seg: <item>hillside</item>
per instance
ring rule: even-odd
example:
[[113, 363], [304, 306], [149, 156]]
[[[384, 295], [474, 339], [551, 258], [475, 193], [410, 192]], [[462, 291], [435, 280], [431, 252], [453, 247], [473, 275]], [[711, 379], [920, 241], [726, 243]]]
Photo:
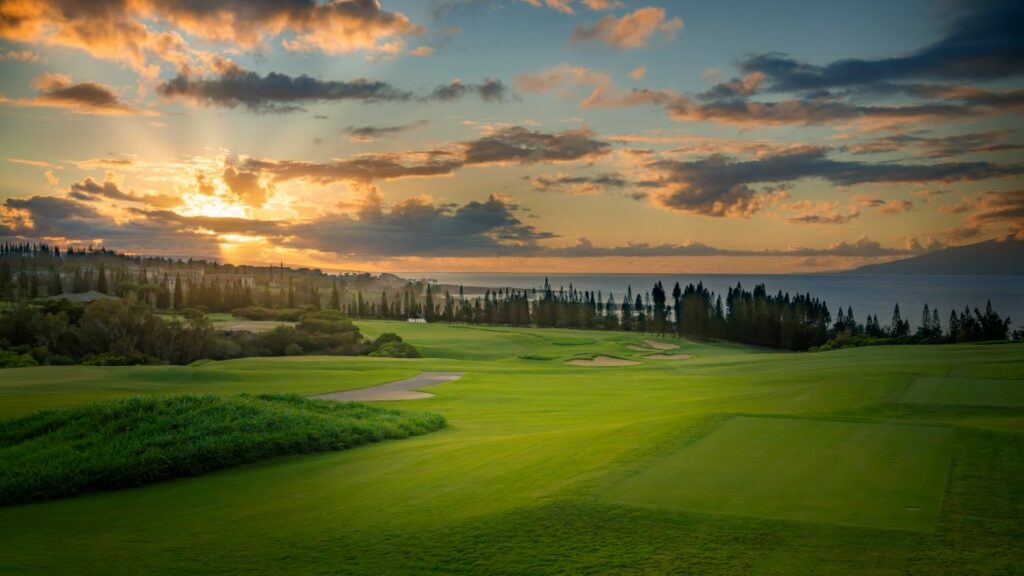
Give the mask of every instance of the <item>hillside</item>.
[[848, 273], [867, 274], [955, 274], [978, 275], [1024, 275], [1024, 241], [1011, 238], [1003, 240], [992, 240], [969, 245], [949, 248], [901, 260], [886, 263], [866, 265], [850, 271]]

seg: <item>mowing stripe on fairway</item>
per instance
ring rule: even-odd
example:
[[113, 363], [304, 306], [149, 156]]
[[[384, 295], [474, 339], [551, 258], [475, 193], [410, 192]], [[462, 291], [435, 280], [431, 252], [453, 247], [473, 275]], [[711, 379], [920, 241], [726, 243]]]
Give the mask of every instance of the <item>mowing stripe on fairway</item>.
[[647, 465], [632, 476], [602, 492], [603, 497], [616, 502], [652, 507], [931, 532], [939, 516], [952, 454], [953, 429], [948, 428], [767, 417], [733, 417], [705, 437]]

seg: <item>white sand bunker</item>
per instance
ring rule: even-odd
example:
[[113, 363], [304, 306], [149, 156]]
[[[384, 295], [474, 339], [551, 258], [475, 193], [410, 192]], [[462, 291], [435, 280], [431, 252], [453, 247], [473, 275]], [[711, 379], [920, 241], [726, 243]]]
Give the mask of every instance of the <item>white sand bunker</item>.
[[651, 355], [645, 356], [646, 359], [659, 360], [683, 360], [691, 358], [693, 356], [686, 354], [655, 354]]
[[679, 348], [679, 345], [675, 344], [661, 342], [654, 340], [648, 339], [644, 341], [649, 347], [658, 350], [670, 350]]
[[575, 366], [600, 367], [631, 366], [640, 364], [640, 362], [633, 361], [606, 356], [597, 356], [591, 359], [579, 359], [567, 361], [567, 364]]

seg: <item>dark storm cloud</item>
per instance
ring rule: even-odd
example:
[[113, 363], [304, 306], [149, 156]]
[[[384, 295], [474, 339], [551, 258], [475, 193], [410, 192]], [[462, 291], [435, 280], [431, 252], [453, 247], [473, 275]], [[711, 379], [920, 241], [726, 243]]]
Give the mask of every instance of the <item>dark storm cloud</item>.
[[1012, 77], [1024, 73], [1024, 4], [1014, 0], [994, 0], [982, 2], [965, 1], [957, 2], [952, 20], [944, 37], [935, 43], [907, 55], [876, 59], [843, 59], [821, 66], [795, 60], [783, 54], [771, 53], [753, 56], [741, 62], [740, 67], [745, 73], [757, 72], [765, 75], [767, 89], [775, 91], [807, 91], [875, 84], [881, 82], [929, 79], [981, 81]]

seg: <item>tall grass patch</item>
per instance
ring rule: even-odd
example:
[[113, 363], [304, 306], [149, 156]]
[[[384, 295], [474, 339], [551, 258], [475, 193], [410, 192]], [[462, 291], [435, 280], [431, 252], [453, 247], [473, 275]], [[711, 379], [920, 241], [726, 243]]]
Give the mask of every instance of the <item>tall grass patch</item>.
[[295, 395], [243, 395], [231, 397], [181, 395], [160, 397], [140, 397], [67, 409], [42, 411], [16, 419], [0, 421], [0, 505], [64, 498], [91, 492], [144, 485], [178, 477], [192, 476], [279, 456], [339, 450], [388, 439], [404, 438], [437, 430], [447, 425], [442, 415], [423, 412], [408, 412], [359, 404], [311, 400]]

